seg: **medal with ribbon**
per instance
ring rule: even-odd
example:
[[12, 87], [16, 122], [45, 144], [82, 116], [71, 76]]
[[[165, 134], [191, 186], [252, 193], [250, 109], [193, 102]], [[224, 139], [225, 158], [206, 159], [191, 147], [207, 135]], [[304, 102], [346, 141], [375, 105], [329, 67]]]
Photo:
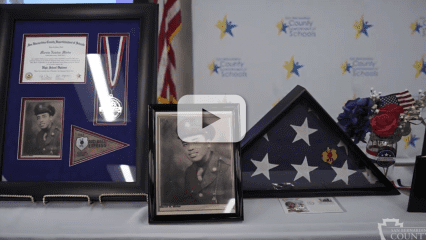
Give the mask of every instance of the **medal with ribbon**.
[[[110, 105], [109, 107], [112, 109], [114, 120], [118, 119], [122, 115], [123, 111], [123, 106], [121, 101], [117, 98], [113, 96], [113, 92], [119, 81], [120, 77], [123, 60], [123, 58], [126, 42], [126, 38], [123, 36], [101, 36], [101, 43], [103, 47], [104, 52], [104, 56], [106, 68], [106, 77], [109, 89]], [[116, 53], [113, 54], [111, 51], [116, 49], [113, 44], [110, 44], [110, 40], [115, 43], [117, 38], [119, 38], [118, 48]], [[103, 111], [102, 107], [99, 107], [99, 111], [101, 115], [105, 118], [103, 115]], [[113, 40], [109, 38], [115, 39]]]

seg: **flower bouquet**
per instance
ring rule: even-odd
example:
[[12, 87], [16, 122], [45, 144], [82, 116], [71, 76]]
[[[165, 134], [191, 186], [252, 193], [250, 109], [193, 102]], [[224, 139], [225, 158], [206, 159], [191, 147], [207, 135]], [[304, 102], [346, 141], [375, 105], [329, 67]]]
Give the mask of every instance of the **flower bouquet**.
[[[347, 101], [343, 108], [344, 112], [340, 114], [337, 119], [339, 124], [342, 128], [357, 145], [360, 141], [367, 143], [366, 152], [373, 157], [372, 161], [383, 168], [386, 176], [388, 172], [388, 168], [394, 164], [397, 151], [397, 142], [403, 138], [411, 134], [411, 124], [426, 124], [420, 113], [425, 106], [426, 101], [425, 92], [419, 91], [420, 96], [416, 101], [406, 89], [404, 92], [381, 96], [381, 92], [377, 93], [372, 87], [369, 98], [359, 98]], [[365, 140], [368, 132], [370, 132], [370, 136], [367, 142]]]

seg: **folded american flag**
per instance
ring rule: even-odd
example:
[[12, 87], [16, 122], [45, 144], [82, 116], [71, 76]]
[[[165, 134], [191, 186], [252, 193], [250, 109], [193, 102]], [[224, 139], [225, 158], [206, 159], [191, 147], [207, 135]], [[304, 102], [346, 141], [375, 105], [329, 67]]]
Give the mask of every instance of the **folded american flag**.
[[380, 97], [380, 102], [378, 107], [380, 108], [385, 106], [389, 104], [395, 104], [400, 106], [403, 107], [404, 111], [407, 111], [415, 102], [415, 101], [412, 96], [407, 89], [406, 91], [399, 93], [391, 94], [386, 96]]

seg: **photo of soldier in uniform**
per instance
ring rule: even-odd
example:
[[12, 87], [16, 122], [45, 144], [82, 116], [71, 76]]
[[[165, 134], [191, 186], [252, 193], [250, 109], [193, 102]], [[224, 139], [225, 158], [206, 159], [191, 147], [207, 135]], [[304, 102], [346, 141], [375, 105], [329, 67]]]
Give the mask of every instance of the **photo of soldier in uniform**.
[[[160, 184], [158, 191], [157, 204], [159, 212], [182, 211], [186, 214], [198, 214], [202, 210], [208, 210], [214, 213], [222, 213], [226, 207], [235, 202], [234, 169], [233, 148], [233, 144], [227, 143], [213, 143], [211, 142], [217, 135], [214, 128], [201, 128], [188, 121], [184, 121], [179, 123], [182, 130], [180, 139], [177, 133], [177, 120], [176, 115], [172, 116], [166, 116], [157, 118], [157, 124], [159, 131], [157, 142], [157, 164], [158, 180]], [[231, 208], [231, 212], [235, 212], [235, 208]]]
[[62, 132], [63, 122], [64, 102], [64, 98], [23, 98], [22, 103], [21, 115], [20, 136], [18, 159], [47, 159], [52, 160], [57, 159], [61, 159], [62, 147]]

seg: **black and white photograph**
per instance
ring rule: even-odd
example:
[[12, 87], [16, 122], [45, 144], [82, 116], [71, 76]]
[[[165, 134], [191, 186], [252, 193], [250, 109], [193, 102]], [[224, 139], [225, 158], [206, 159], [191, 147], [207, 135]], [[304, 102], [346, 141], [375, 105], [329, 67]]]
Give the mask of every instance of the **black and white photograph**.
[[60, 160], [62, 153], [62, 134], [64, 115], [64, 98], [22, 98], [20, 132], [18, 152], [18, 159], [33, 160]]
[[191, 121], [181, 122], [184, 131], [183, 138], [179, 138], [177, 131], [177, 114], [158, 113], [157, 118], [157, 166], [158, 199], [157, 197], [158, 215], [167, 214], [171, 212], [186, 214], [200, 214], [206, 211], [210, 213], [222, 213], [225, 211], [229, 213], [234, 213], [236, 208], [234, 206], [235, 200], [233, 144], [225, 143], [210, 143], [215, 137], [216, 133], [213, 128], [205, 129], [195, 126]]

